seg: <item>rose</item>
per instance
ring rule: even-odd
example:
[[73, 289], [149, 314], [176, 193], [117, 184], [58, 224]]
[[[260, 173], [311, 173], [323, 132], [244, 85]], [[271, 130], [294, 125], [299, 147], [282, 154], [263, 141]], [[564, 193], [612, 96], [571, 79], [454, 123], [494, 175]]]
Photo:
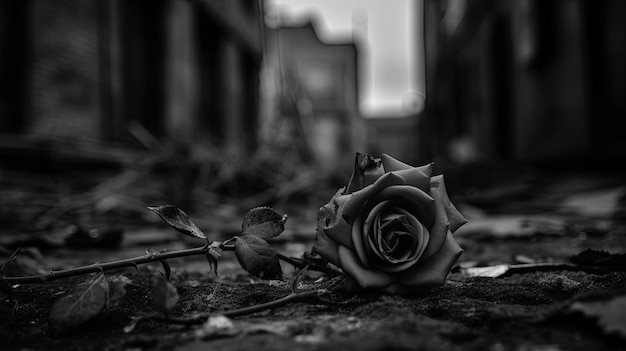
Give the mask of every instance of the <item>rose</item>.
[[380, 289], [394, 293], [411, 293], [444, 283], [451, 268], [463, 251], [451, 234], [467, 221], [449, 200], [442, 175], [431, 176], [433, 163], [415, 168], [384, 154], [378, 159], [357, 152], [354, 171], [347, 186], [340, 189], [326, 205], [320, 208], [318, 215], [318, 224], [313, 251], [343, 270], [351, 286], [370, 289]]

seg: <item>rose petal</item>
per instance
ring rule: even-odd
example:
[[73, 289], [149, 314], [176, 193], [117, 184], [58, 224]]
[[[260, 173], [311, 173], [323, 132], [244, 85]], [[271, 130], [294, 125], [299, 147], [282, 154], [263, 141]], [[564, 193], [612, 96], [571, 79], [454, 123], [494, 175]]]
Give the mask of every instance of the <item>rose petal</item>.
[[412, 286], [430, 286], [443, 284], [452, 266], [458, 259], [463, 252], [462, 248], [458, 244], [454, 239], [451, 232], [448, 231], [445, 242], [438, 253], [425, 260], [420, 260], [419, 263], [401, 273], [397, 277], [397, 281], [402, 284]]
[[349, 194], [362, 189], [367, 186], [375, 182], [375, 180], [384, 174], [383, 167], [379, 160], [374, 159], [371, 155], [358, 153], [355, 154], [355, 163], [353, 172], [344, 193]]
[[453, 233], [461, 226], [468, 222], [464, 217], [452, 203], [449, 198], [446, 189], [443, 175], [439, 175], [431, 178], [431, 187], [438, 187], [442, 195], [443, 202], [445, 206], [449, 221], [449, 230]]
[[317, 221], [317, 226], [326, 229], [333, 226], [337, 219], [337, 211], [338, 207], [337, 200], [341, 195], [343, 187], [337, 191], [335, 195], [331, 198], [329, 202], [323, 206], [318, 210]]
[[367, 269], [363, 267], [355, 253], [347, 248], [340, 246], [338, 251], [339, 255], [340, 265], [343, 271], [353, 278], [362, 288], [381, 288], [389, 285], [394, 282], [394, 278], [383, 272]]
[[345, 222], [344, 218], [340, 218], [333, 227], [326, 229], [326, 234], [334, 241], [339, 244], [347, 247], [353, 249], [354, 246], [351, 235], [351, 226]]
[[415, 259], [420, 259], [425, 249], [428, 245], [430, 238], [430, 234], [429, 230], [412, 215], [405, 210], [397, 208], [395, 211], [402, 213], [409, 222], [414, 228], [418, 229], [418, 234], [420, 235], [418, 238], [418, 246], [415, 251]]
[[[367, 237], [367, 242], [366, 246], [368, 255], [373, 258], [377, 258], [380, 260], [385, 260], [385, 258], [381, 252], [383, 252], [380, 246], [384, 243], [380, 242], [380, 237], [377, 235], [371, 235]], [[378, 219], [374, 225], [374, 232], [378, 232], [380, 225]]]
[[380, 245], [380, 238], [377, 237], [376, 221], [378, 221], [383, 210], [387, 205], [389, 201], [384, 201], [379, 203], [370, 210], [367, 217], [362, 225], [357, 227], [355, 223], [352, 228], [352, 237], [356, 249], [357, 245], [362, 245], [364, 250], [355, 249], [357, 253], [366, 267], [369, 267], [369, 257], [361, 258], [361, 252], [365, 253], [368, 256], [376, 255], [380, 260], [386, 260], [382, 253], [375, 249]]
[[363, 188], [372, 184], [383, 175], [384, 175], [384, 171], [382, 167], [383, 166], [375, 168], [369, 169], [368, 169], [364, 172], [363, 177]]
[[389, 200], [395, 205], [405, 209], [410, 213], [417, 217], [419, 221], [428, 227], [432, 226], [435, 219], [435, 206], [433, 205], [434, 201], [432, 197], [416, 187], [404, 185], [393, 185], [385, 188], [376, 193], [370, 200], [371, 203], [378, 203], [385, 200]]
[[382, 154], [381, 159], [383, 166], [385, 172], [392, 172], [396, 171], [410, 169], [414, 167], [400, 161], [386, 154]]
[[[435, 208], [435, 220], [430, 228], [430, 242], [422, 256], [424, 260], [437, 252], [445, 242], [449, 228], [449, 221], [444, 198], [440, 181], [435, 181], [433, 186], [431, 187], [430, 194], [434, 200]], [[437, 176], [432, 178], [440, 179]]]
[[432, 172], [433, 163], [418, 167], [413, 167], [409, 169], [394, 171], [393, 173], [400, 176], [405, 180], [408, 185], [414, 186], [425, 192], [428, 192], [430, 187], [430, 180]]
[[358, 216], [354, 221], [351, 230], [351, 235], [354, 246], [354, 250], [356, 253], [363, 266], [364, 267], [369, 268], [370, 262], [366, 251], [363, 232], [364, 232], [364, 221], [362, 217]]
[[[384, 256], [385, 260], [391, 263], [398, 263], [406, 261], [414, 253], [418, 243], [418, 239], [419, 235], [418, 230], [410, 225], [404, 216], [402, 216], [392, 221], [389, 221], [379, 228], [378, 232], [375, 235], [381, 238], [379, 249]], [[402, 254], [398, 256], [398, 251], [402, 251]]]
[[[405, 215], [409, 223], [416, 229], [417, 237], [416, 241], [418, 246], [414, 249], [413, 255], [406, 260], [406, 262], [393, 264], [392, 263], [378, 262], [373, 262], [372, 266], [385, 272], [399, 272], [407, 269], [414, 265], [419, 264], [419, 259], [429, 240], [429, 234], [427, 228], [417, 221], [417, 219], [406, 212], [402, 215]], [[394, 208], [393, 211], [397, 211], [401, 213], [405, 210]]]
[[324, 229], [318, 228], [316, 233], [315, 240], [313, 246], [315, 251], [322, 257], [334, 265], [339, 266], [339, 254], [338, 256], [339, 245], [328, 237]]
[[384, 244], [385, 242], [386, 250], [385, 247], [382, 251], [385, 256], [385, 260], [391, 263], [396, 263], [401, 262], [409, 256], [411, 252], [411, 247], [407, 248], [407, 241], [410, 241], [411, 237], [410, 233], [406, 232], [393, 232], [383, 239]]
[[391, 221], [395, 219], [398, 219], [404, 216], [403, 214], [387, 211], [381, 218], [382, 221], [385, 222]]
[[[450, 230], [454, 233], [460, 227], [468, 222], [468, 221], [458, 210], [454, 205], [450, 202], [449, 206], [445, 206], [448, 214], [450, 224], [449, 225]], [[447, 193], [446, 196], [447, 198]]]
[[392, 173], [386, 173], [375, 181], [372, 185], [355, 192], [349, 195], [350, 197], [343, 207], [342, 213], [346, 222], [351, 223], [354, 217], [360, 213], [363, 206], [366, 203], [370, 197], [382, 189], [395, 185], [405, 185], [406, 181], [401, 177]]
[[351, 226], [343, 219], [343, 208], [346, 202], [350, 199], [351, 195], [341, 195], [341, 188], [331, 200], [331, 201], [320, 209], [318, 216], [318, 227], [324, 228], [328, 237], [338, 244], [346, 246], [352, 249], [354, 248], [351, 237]]
[[[408, 231], [402, 232], [394, 232], [396, 238], [392, 237], [396, 243], [391, 247], [388, 247], [388, 249], [383, 251], [386, 261], [393, 264], [400, 264], [405, 262], [414, 254], [417, 244], [417, 240], [415, 238], [417, 234], [415, 229], [411, 228], [412, 233]], [[386, 239], [385, 242], [389, 240]]]

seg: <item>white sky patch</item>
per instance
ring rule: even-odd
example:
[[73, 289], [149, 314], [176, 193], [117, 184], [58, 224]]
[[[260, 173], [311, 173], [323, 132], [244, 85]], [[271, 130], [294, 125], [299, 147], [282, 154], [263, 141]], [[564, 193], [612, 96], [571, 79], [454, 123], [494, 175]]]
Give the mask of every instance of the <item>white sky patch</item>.
[[316, 29], [321, 40], [326, 43], [343, 42], [352, 38], [353, 34], [364, 45], [359, 45], [359, 59], [360, 73], [359, 101], [361, 113], [367, 117], [404, 116], [417, 114], [423, 109], [425, 94], [422, 27], [423, 15], [423, 4], [421, 0], [267, 0], [266, 5], [268, 12], [279, 14], [282, 21], [288, 24], [297, 24], [316, 16]]

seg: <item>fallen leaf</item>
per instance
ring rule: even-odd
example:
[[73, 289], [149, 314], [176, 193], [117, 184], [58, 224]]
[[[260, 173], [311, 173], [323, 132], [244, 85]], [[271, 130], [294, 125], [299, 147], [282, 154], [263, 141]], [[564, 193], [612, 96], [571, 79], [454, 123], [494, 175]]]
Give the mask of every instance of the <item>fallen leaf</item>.
[[154, 281], [154, 285], [152, 295], [154, 301], [158, 308], [166, 314], [172, 310], [176, 305], [179, 299], [179, 295], [176, 288], [162, 275], [156, 275]]
[[284, 225], [287, 219], [287, 215], [281, 214], [269, 207], [258, 207], [249, 211], [244, 217], [242, 224], [242, 234], [247, 235], [253, 235], [264, 239], [268, 239], [276, 236], [284, 231]]
[[63, 333], [80, 326], [98, 315], [103, 310], [107, 303], [108, 297], [108, 284], [103, 273], [99, 273], [94, 277], [82, 282], [62, 298], [54, 303], [51, 308], [48, 320], [50, 328], [54, 334], [58, 334]]
[[565, 263], [559, 263], [547, 262], [545, 263], [513, 264], [501, 264], [489, 266], [475, 267], [477, 266], [466, 267], [460, 266], [454, 269], [456, 271], [468, 277], [499, 278], [511, 274], [516, 274], [542, 271], [579, 270], [577, 266]]
[[476, 267], [460, 268], [461, 272], [465, 275], [469, 277], [477, 277], [492, 278], [496, 278], [501, 276], [508, 272], [510, 268], [508, 264], [502, 264], [500, 265], [488, 266], [480, 267]]
[[197, 238], [206, 239], [206, 237], [202, 231], [193, 223], [186, 213], [175, 206], [167, 204], [169, 205], [154, 207], [148, 207], [148, 209], [156, 213], [169, 225], [178, 231], [186, 235]]
[[241, 266], [252, 275], [265, 279], [282, 279], [283, 274], [277, 254], [265, 240], [255, 236], [246, 234], [236, 237], [235, 242], [235, 254]]
[[626, 339], [626, 295], [622, 295], [604, 300], [582, 301], [576, 301], [569, 306], [569, 311], [574, 312], [580, 312], [587, 317], [596, 318], [598, 324], [606, 334], [616, 334]]

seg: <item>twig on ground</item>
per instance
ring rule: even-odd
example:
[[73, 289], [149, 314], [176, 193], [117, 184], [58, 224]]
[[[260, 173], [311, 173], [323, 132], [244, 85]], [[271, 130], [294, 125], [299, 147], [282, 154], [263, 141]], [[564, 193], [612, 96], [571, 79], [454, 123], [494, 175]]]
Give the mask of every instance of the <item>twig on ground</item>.
[[140, 315], [133, 325], [133, 328], [142, 321], [152, 321], [189, 326], [202, 324], [206, 322], [209, 317], [220, 315], [230, 318], [234, 318], [280, 307], [296, 302], [312, 298], [320, 297], [329, 294], [329, 291], [325, 289], [317, 289], [301, 292], [295, 292], [276, 300], [271, 301], [261, 304], [237, 309], [214, 313], [203, 313], [195, 314], [189, 317], [177, 317], [167, 316], [163, 314], [146, 314]]

